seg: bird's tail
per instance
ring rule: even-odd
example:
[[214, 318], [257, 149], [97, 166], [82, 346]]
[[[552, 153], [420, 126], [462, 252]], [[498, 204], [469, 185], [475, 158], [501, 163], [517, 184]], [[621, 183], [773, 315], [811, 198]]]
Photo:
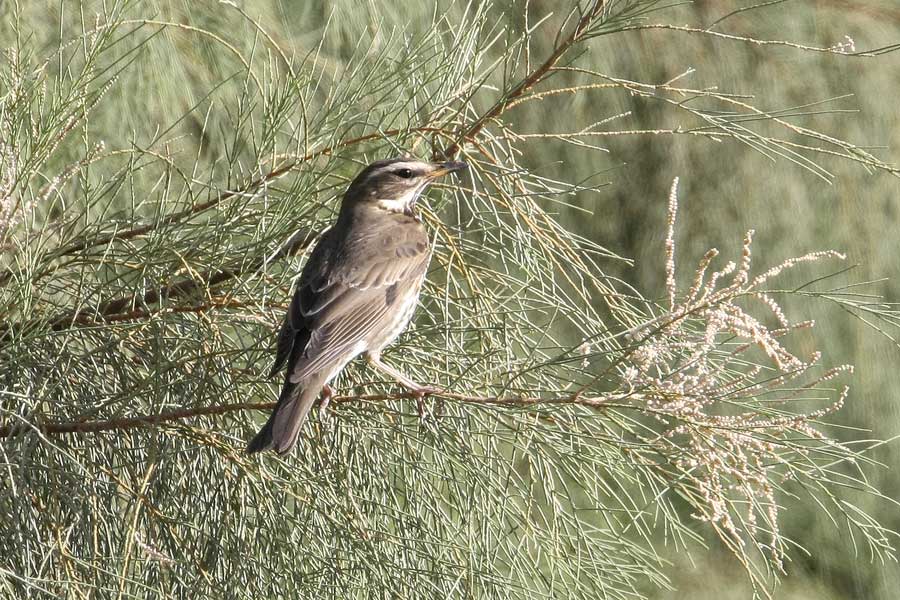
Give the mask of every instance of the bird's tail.
[[324, 379], [314, 377], [298, 384], [292, 383], [288, 377], [285, 381], [278, 401], [267, 422], [249, 443], [246, 449], [247, 453], [255, 453], [272, 448], [280, 454], [288, 453], [296, 443], [300, 428], [305, 421], [310, 410], [325, 383]]

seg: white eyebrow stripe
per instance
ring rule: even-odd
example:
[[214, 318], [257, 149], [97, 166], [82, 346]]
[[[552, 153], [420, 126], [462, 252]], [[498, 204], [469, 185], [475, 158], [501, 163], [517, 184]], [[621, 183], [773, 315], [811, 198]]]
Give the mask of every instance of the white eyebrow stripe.
[[407, 168], [411, 170], [426, 170], [429, 164], [418, 161], [402, 161], [383, 166], [376, 170], [372, 175], [380, 174], [386, 172], [390, 172], [404, 168]]

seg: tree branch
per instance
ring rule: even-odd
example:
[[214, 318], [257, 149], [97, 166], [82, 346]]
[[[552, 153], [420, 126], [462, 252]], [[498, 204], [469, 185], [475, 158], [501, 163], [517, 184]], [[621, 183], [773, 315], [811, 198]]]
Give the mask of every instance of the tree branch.
[[[329, 155], [339, 149], [381, 137], [394, 136], [404, 132], [434, 133], [443, 131], [439, 128], [427, 127], [408, 129], [395, 129], [365, 135], [339, 142], [333, 145], [292, 160], [235, 190], [226, 190], [213, 195], [203, 202], [198, 203], [186, 209], [162, 217], [156, 221], [121, 231], [117, 231], [92, 238], [83, 238], [51, 253], [53, 258], [58, 258], [90, 248], [141, 236], [156, 230], [191, 218], [233, 197], [248, 194], [277, 179], [302, 164], [319, 157]], [[0, 273], [0, 285], [6, 283], [14, 273], [14, 269], [7, 269]]]
[[[0, 438], [7, 438], [29, 430], [36, 430], [45, 435], [57, 435], [69, 433], [98, 433], [102, 432], [157, 427], [165, 423], [180, 421], [196, 417], [218, 415], [249, 410], [272, 410], [275, 406], [276, 402], [244, 402], [175, 410], [152, 415], [146, 415], [97, 421], [78, 421], [37, 424], [8, 425], [0, 426]], [[544, 398], [514, 396], [498, 397], [469, 395], [447, 391], [438, 391], [426, 395], [468, 403], [499, 406], [512, 406], [523, 407], [541, 405], [578, 405], [596, 408], [609, 406], [609, 402], [625, 399], [619, 396], [601, 397], [584, 397], [573, 395]], [[414, 399], [418, 396], [414, 392], [407, 391], [391, 394], [348, 395], [333, 397], [330, 402], [334, 405], [357, 401], [372, 402], [406, 399]]]
[[[40, 323], [48, 323], [50, 328], [55, 331], [68, 329], [74, 326], [90, 326], [105, 322], [128, 320], [124, 317], [138, 309], [134, 307], [157, 303], [163, 299], [171, 299], [189, 296], [205, 288], [214, 286], [247, 273], [257, 271], [268, 262], [273, 262], [306, 248], [317, 237], [318, 232], [305, 228], [298, 232], [273, 255], [269, 257], [261, 257], [249, 264], [230, 269], [208, 272], [198, 278], [185, 278], [164, 288], [149, 290], [141, 295], [133, 295], [103, 302], [97, 308], [91, 309], [86, 308], [54, 317]], [[13, 324], [0, 324], [0, 341], [13, 329], [23, 329], [39, 323], [35, 320], [25, 323]]]
[[488, 124], [492, 120], [504, 113], [517, 99], [551, 75], [563, 55], [582, 39], [595, 20], [602, 14], [606, 4], [606, 0], [595, 0], [592, 7], [583, 14], [573, 29], [554, 49], [548, 58], [499, 99], [495, 104], [461, 132], [456, 141], [443, 151], [443, 158], [452, 159], [458, 154], [462, 141], [477, 136]]

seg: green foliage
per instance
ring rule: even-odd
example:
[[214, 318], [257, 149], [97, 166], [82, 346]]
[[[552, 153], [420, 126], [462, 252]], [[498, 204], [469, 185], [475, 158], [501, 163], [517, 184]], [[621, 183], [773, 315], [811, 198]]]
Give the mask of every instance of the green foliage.
[[[781, 5], [737, 13], [711, 27], [708, 11], [647, 0], [618, 0], [552, 13], [537, 5], [452, 4], [427, 6], [306, 3], [206, 4], [62, 2], [48, 10], [59, 28], [45, 25], [47, 6], [7, 7], [0, 33], [6, 53], [0, 78], [0, 423], [5, 484], [0, 489], [0, 585], [11, 597], [541, 597], [628, 598], [654, 596], [680, 579], [671, 566], [685, 550], [702, 557], [724, 550], [742, 565], [753, 590], [764, 595], [801, 547], [819, 556], [794, 515], [832, 520], [860, 551], [893, 565], [893, 533], [868, 514], [890, 505], [868, 481], [873, 442], [825, 427], [847, 394], [830, 386], [846, 357], [828, 358], [840, 329], [809, 330], [804, 319], [830, 305], [890, 333], [898, 314], [872, 290], [827, 270], [791, 272], [836, 251], [782, 260], [824, 248], [816, 236], [781, 246], [761, 232], [763, 255], [780, 257], [751, 273], [749, 233], [731, 268], [708, 253], [696, 271], [674, 266], [695, 263], [710, 244], [697, 218], [726, 221], [717, 200], [765, 195], [768, 183], [721, 192], [732, 174], [784, 169], [779, 185], [817, 188], [851, 166], [896, 184], [890, 161], [828, 128], [839, 111], [826, 96], [804, 90], [778, 109], [767, 88], [747, 90], [748, 70], [715, 89], [663, 51], [664, 42], [706, 53], [715, 44], [821, 60], [882, 64], [881, 49], [851, 57], [850, 43], [758, 45], [746, 35], [726, 36], [727, 24], [779, 12]], [[247, 456], [241, 451], [276, 391], [267, 378], [274, 336], [307, 247], [329, 223], [347, 181], [366, 161], [402, 153], [439, 158], [458, 152], [471, 164], [471, 179], [433, 191], [424, 214], [435, 241], [435, 255], [415, 325], [385, 357], [418, 379], [449, 390], [427, 401], [431, 416], [421, 423], [413, 400], [356, 363], [338, 380], [334, 410], [311, 420], [293, 457]], [[676, 236], [674, 189], [666, 225], [665, 190], [677, 172], [688, 185], [688, 235]], [[795, 225], [767, 196], [766, 205], [793, 235]], [[634, 157], [643, 162], [636, 172], [616, 167]]]

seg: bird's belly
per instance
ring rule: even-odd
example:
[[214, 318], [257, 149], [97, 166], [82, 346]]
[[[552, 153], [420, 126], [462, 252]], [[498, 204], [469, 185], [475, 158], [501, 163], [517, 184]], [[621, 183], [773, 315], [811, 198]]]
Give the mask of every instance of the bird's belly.
[[344, 368], [352, 359], [369, 350], [370, 345], [365, 341], [359, 341], [351, 347], [334, 363], [326, 374], [325, 383], [330, 383]]
[[398, 297], [393, 308], [386, 317], [387, 321], [382, 329], [374, 333], [368, 344], [370, 350], [379, 351], [392, 342], [406, 329], [411, 320], [417, 305], [419, 292], [418, 285], [416, 288], [402, 297]]

